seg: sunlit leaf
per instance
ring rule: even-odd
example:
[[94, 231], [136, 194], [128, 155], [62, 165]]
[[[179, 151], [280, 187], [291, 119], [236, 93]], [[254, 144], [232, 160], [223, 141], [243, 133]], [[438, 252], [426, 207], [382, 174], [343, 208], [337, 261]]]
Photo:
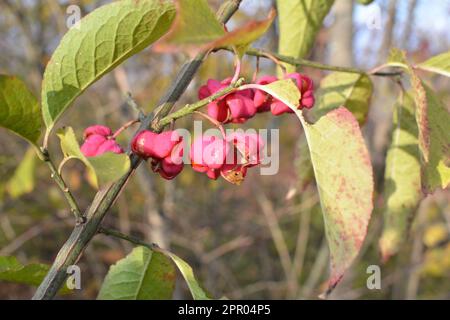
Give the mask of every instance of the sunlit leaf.
[[384, 229], [379, 243], [382, 256], [385, 261], [391, 256], [398, 252], [401, 245], [406, 240], [410, 225], [411, 216], [415, 211], [422, 197], [421, 188], [420, 165], [420, 155], [418, 143], [418, 130], [415, 118], [415, 106], [412, 94], [404, 94], [395, 105], [393, 120], [393, 128], [391, 144], [388, 150], [386, 161], [384, 196], [385, 201], [384, 224]]
[[370, 157], [357, 121], [353, 114], [344, 107], [339, 107], [326, 114], [313, 124], [306, 122], [301, 111], [297, 107], [300, 92], [293, 82], [289, 80], [281, 80], [268, 85], [253, 87], [267, 92], [282, 101], [292, 109], [300, 120], [304, 129], [309, 148], [316, 181], [318, 187], [331, 259], [331, 273], [328, 292], [332, 290], [341, 279], [345, 271], [350, 265], [358, 254], [366, 235], [373, 207], [372, 199], [374, 190], [373, 173]]
[[92, 173], [94, 173], [97, 179], [97, 185], [104, 185], [115, 181], [122, 177], [130, 169], [130, 161], [128, 155], [124, 154], [117, 154], [110, 152], [105, 153], [99, 156], [93, 157], [85, 157], [81, 152], [80, 148], [73, 130], [71, 127], [67, 127], [58, 131], [58, 135], [61, 141], [61, 148], [66, 158], [67, 157], [73, 157], [82, 161]]
[[369, 5], [375, 0], [357, 0], [357, 2], [363, 5]]
[[416, 107], [415, 113], [416, 117], [416, 121], [418, 126], [418, 135], [419, 147], [423, 158], [425, 163], [429, 162], [430, 146], [430, 134], [429, 105], [426, 91], [422, 82], [414, 70], [410, 67], [411, 82], [413, 90]]
[[427, 105], [429, 129], [429, 139], [430, 143], [429, 150], [429, 161], [422, 166], [422, 188], [425, 193], [433, 193], [437, 188], [446, 189], [450, 184], [450, 114], [447, 110], [444, 105], [430, 88], [425, 85], [424, 88]]
[[387, 65], [404, 68], [409, 73], [414, 94], [414, 98], [416, 106], [415, 114], [418, 127], [418, 141], [420, 150], [425, 163], [429, 162], [430, 142], [430, 134], [428, 114], [428, 104], [424, 87], [422, 81], [418, 76], [415, 69], [412, 68], [408, 63], [406, 59], [406, 52], [395, 48], [391, 50]]
[[207, 0], [198, 0], [194, 1], [188, 0], [176, 0], [177, 15], [170, 31], [163, 39], [164, 42], [179, 45], [202, 45], [214, 41], [226, 34], [223, 27], [216, 18], [214, 13], [209, 6]]
[[9, 194], [12, 198], [17, 198], [25, 194], [33, 191], [35, 183], [35, 173], [36, 159], [37, 159], [35, 150], [33, 148], [29, 148], [25, 154], [21, 162], [20, 162], [13, 175], [8, 181], [6, 187]]
[[425, 70], [437, 73], [445, 76], [450, 77], [450, 51], [449, 51], [433, 57], [417, 65], [416, 67]]
[[448, 280], [448, 275], [450, 272], [450, 243], [448, 243], [442, 247], [433, 248], [432, 250], [427, 250], [424, 255], [423, 262], [421, 263], [420, 270], [421, 274], [428, 277], [433, 277], [444, 280]]
[[394, 67], [399, 67], [407, 69], [409, 68], [408, 63], [406, 57], [406, 52], [397, 48], [392, 48], [390, 51], [388, 59], [388, 65]]
[[[322, 25], [323, 20], [330, 10], [335, 0], [277, 0], [277, 7], [279, 19], [279, 45], [278, 52], [283, 55], [290, 56], [296, 58], [303, 58], [309, 53], [314, 43], [316, 36]], [[286, 67], [289, 72], [293, 72], [296, 67], [286, 63]]]
[[55, 122], [74, 100], [79, 95], [92, 84], [125, 60], [148, 46], [167, 32], [173, 21], [175, 13], [175, 9], [172, 2], [160, 0], [122, 0], [105, 5], [95, 10], [80, 21], [78, 25], [70, 29], [64, 37], [54, 53], [45, 71], [42, 88], [42, 111], [48, 134]]
[[267, 19], [260, 21], [251, 21], [245, 25], [236, 28], [230, 32], [226, 32], [222, 26], [215, 17], [212, 11], [205, 0], [199, 0], [194, 2], [189, 0], [179, 0], [177, 3], [177, 17], [170, 32], [161, 41], [157, 46], [157, 51], [175, 51], [181, 49], [193, 54], [204, 50], [221, 47], [235, 47], [241, 55], [247, 47], [247, 46], [262, 36], [268, 29], [272, 23], [275, 17], [275, 10], [271, 11]]
[[175, 267], [169, 258], [162, 254], [141, 246], [134, 248], [132, 252], [123, 259], [117, 262], [115, 265], [111, 266], [99, 292], [98, 299], [103, 300], [152, 300], [171, 299], [175, 285]]
[[341, 106], [346, 106], [347, 109], [353, 113], [360, 125], [363, 125], [366, 121], [369, 110], [370, 100], [372, 95], [373, 87], [371, 80], [366, 74], [359, 74], [335, 72], [330, 74], [321, 80], [320, 87], [316, 93], [317, 101], [311, 112], [315, 119], [316, 120], [328, 112]]
[[449, 238], [450, 234], [448, 227], [445, 223], [439, 222], [441, 223], [435, 223], [427, 227], [424, 233], [423, 238], [423, 242], [426, 246], [430, 248], [438, 246], [441, 244], [446, 243]]
[[373, 177], [370, 157], [357, 121], [350, 111], [340, 106], [319, 119], [315, 124], [311, 125], [302, 120], [309, 147], [325, 223], [326, 234], [330, 250], [331, 264], [331, 274], [329, 282], [329, 291], [337, 285], [346, 270], [358, 254], [366, 235], [368, 225], [373, 207], [372, 199], [373, 195]]
[[264, 34], [265, 34], [271, 25], [274, 19], [276, 14], [273, 9], [269, 14], [268, 18], [264, 20], [260, 21], [252, 21], [247, 24], [232, 31], [227, 33], [227, 34], [206, 46], [210, 48], [214, 48], [232, 46], [236, 47], [242, 53], [246, 50], [247, 46], [258, 39]]
[[0, 126], [8, 129], [27, 140], [32, 144], [36, 144], [41, 134], [42, 120], [39, 105], [37, 100], [22, 81], [15, 77], [4, 75], [0, 75]]
[[249, 87], [261, 90], [269, 94], [275, 98], [283, 102], [292, 109], [297, 109], [301, 96], [301, 94], [297, 87], [291, 79], [287, 79], [283, 80], [279, 80], [266, 85], [251, 84], [242, 86], [241, 89], [245, 89]]

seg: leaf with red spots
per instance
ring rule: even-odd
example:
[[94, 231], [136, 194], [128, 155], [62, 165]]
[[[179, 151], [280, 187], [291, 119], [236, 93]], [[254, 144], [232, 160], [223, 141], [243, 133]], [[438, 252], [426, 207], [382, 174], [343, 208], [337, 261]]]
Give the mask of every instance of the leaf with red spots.
[[416, 106], [416, 121], [419, 129], [418, 133], [419, 145], [425, 164], [429, 162], [430, 142], [430, 134], [428, 114], [428, 104], [427, 95], [425, 89], [421, 80], [413, 69], [410, 69], [411, 78], [411, 82], [414, 92], [414, 98]]
[[389, 58], [388, 65], [391, 66], [404, 68], [410, 74], [415, 103], [415, 112], [418, 129], [418, 142], [421, 153], [421, 179], [422, 189], [424, 193], [428, 194], [433, 192], [438, 188], [446, 189], [450, 183], [450, 114], [436, 96], [434, 92], [424, 84], [422, 80], [418, 77], [416, 70], [407, 63], [405, 52], [395, 49], [393, 49]]
[[411, 84], [413, 89], [416, 108], [415, 114], [419, 132], [418, 130], [419, 147], [424, 161], [426, 164], [429, 160], [430, 136], [429, 131], [428, 108], [428, 104], [425, 90], [422, 83], [415, 70], [408, 63], [406, 59], [406, 52], [398, 49], [393, 48], [387, 61], [389, 66], [404, 68], [411, 76]]
[[297, 109], [300, 93], [292, 81], [286, 80], [281, 80], [268, 85], [249, 85], [242, 87], [262, 90], [282, 101], [293, 110], [302, 123], [309, 148], [316, 181], [318, 187], [321, 205], [324, 218], [326, 234], [329, 246], [331, 259], [331, 273], [327, 295], [337, 285], [346, 270], [358, 254], [366, 235], [368, 225], [373, 207], [373, 172], [370, 157], [357, 120], [351, 112], [342, 106], [333, 110], [320, 118], [313, 124], [306, 122], [301, 111]]
[[[371, 161], [357, 121], [350, 111], [343, 107], [339, 107], [322, 117], [314, 124], [309, 124], [301, 118], [303, 124], [309, 147], [325, 223], [326, 234], [330, 250], [331, 264], [331, 272], [327, 294], [338, 284], [346, 270], [358, 254], [366, 235], [368, 225], [373, 207], [372, 197], [373, 191], [373, 178]], [[296, 113], [301, 117], [300, 112]]]
[[175, 267], [171, 260], [163, 254], [149, 249], [149, 248], [140, 246], [135, 248], [128, 256], [118, 261], [115, 265], [111, 266], [105, 278], [97, 298], [100, 300], [151, 300], [170, 299], [173, 294], [176, 278]]

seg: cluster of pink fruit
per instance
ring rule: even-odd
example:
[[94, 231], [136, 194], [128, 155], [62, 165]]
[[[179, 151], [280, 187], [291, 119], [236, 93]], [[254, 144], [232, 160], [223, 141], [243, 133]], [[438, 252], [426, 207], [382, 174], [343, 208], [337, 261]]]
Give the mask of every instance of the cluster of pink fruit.
[[[214, 119], [221, 123], [243, 123], [258, 113], [270, 111], [275, 115], [280, 115], [284, 113], [293, 113], [293, 111], [283, 102], [272, 97], [268, 94], [260, 90], [247, 89], [235, 92], [220, 98], [208, 104], [208, 115]], [[298, 105], [298, 109], [311, 108], [314, 104], [314, 90], [313, 81], [305, 75], [298, 73], [285, 74], [285, 79], [293, 79], [302, 95]], [[208, 80], [206, 85], [201, 87], [198, 94], [200, 99], [204, 99], [221, 90], [229, 86], [231, 82], [231, 77], [220, 82], [213, 79]], [[279, 80], [276, 76], [263, 76], [256, 81], [256, 84], [262, 85], [266, 85]]]
[[[261, 163], [264, 144], [263, 139], [257, 134], [250, 134], [239, 131], [222, 137], [201, 135], [194, 140], [189, 151], [189, 158], [192, 168], [196, 171], [204, 173], [211, 179], [216, 179], [221, 176], [231, 183], [240, 184], [246, 176], [248, 169]], [[275, 115], [294, 112], [286, 105], [261, 90], [245, 89], [228, 94], [208, 104], [208, 116], [220, 123], [242, 123], [253, 117], [257, 113], [270, 111]], [[151, 159], [152, 169], [166, 179], [172, 179], [180, 173], [184, 166], [183, 156], [184, 148], [183, 138], [175, 131], [166, 131], [158, 134], [145, 129], [133, 138], [132, 145], [132, 151], [144, 159]], [[86, 128], [84, 135], [85, 140], [81, 148], [84, 155], [88, 157], [101, 155], [106, 152], [123, 153], [123, 149], [118, 145], [112, 132], [108, 127], [96, 125]], [[314, 105], [313, 84], [311, 79], [304, 75], [297, 73], [285, 75], [295, 81], [301, 93], [298, 109], [310, 108]], [[212, 79], [199, 89], [199, 99], [206, 98], [230, 85], [231, 79], [226, 79], [220, 82]], [[264, 85], [279, 80], [273, 76], [264, 76], [257, 80], [257, 84]]]

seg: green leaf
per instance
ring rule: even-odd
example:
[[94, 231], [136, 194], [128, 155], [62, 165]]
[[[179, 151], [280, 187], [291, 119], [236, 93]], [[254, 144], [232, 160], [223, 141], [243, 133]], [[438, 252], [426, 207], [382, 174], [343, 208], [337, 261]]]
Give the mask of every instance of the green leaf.
[[430, 88], [425, 85], [424, 87], [426, 100], [428, 107], [429, 138], [430, 142], [429, 151], [429, 161], [423, 164], [422, 171], [422, 188], [424, 192], [428, 194], [433, 192], [439, 188], [446, 189], [450, 184], [450, 114], [447, 110], [444, 105]]
[[245, 25], [225, 34], [224, 36], [211, 43], [206, 46], [209, 48], [216, 48], [221, 47], [232, 46], [236, 47], [242, 55], [250, 44], [258, 39], [264, 34], [265, 34], [271, 25], [276, 15], [276, 11], [272, 10], [266, 20], [258, 21], [251, 21]]
[[0, 75], [0, 126], [8, 129], [27, 140], [32, 144], [36, 145], [41, 133], [42, 120], [39, 105], [37, 100], [22, 81], [15, 77], [4, 75]]
[[340, 106], [319, 119], [315, 124], [309, 124], [303, 119], [300, 111], [296, 111], [303, 124], [309, 147], [325, 223], [326, 234], [330, 250], [331, 262], [331, 273], [328, 292], [334, 288], [357, 255], [365, 238], [373, 206], [372, 202], [373, 190], [373, 177], [370, 157], [357, 121], [350, 111]]
[[216, 18], [214, 13], [209, 6], [207, 0], [198, 0], [194, 1], [188, 0], [178, 0], [176, 3], [177, 11], [177, 15], [170, 31], [164, 39], [164, 42], [180, 45], [203, 45], [213, 41], [225, 35], [225, 31], [223, 27]]
[[412, 215], [415, 211], [422, 196], [421, 187], [420, 164], [420, 154], [418, 144], [418, 131], [417, 124], [415, 120], [415, 106], [412, 94], [405, 94], [402, 98], [401, 96], [395, 106], [393, 120], [393, 128], [391, 144], [388, 150], [386, 161], [385, 177], [384, 198], [386, 202], [384, 214], [384, 226], [382, 235], [379, 244], [384, 262], [390, 257], [398, 252], [402, 243], [406, 240]]
[[[334, 0], [277, 0], [277, 4], [279, 19], [279, 48], [278, 50], [280, 54], [297, 58], [303, 58], [308, 54], [312, 47], [316, 36], [322, 25], [323, 20], [332, 7]], [[285, 64], [289, 73], [295, 71], [295, 66]]]
[[417, 65], [416, 67], [421, 69], [424, 70], [434, 72], [445, 76], [450, 77], [450, 51], [449, 51], [433, 57]]
[[12, 198], [15, 199], [25, 194], [32, 192], [34, 188], [35, 184], [35, 178], [36, 154], [35, 150], [33, 148], [29, 148], [23, 158], [13, 175], [9, 180], [6, 185], [6, 189]]
[[410, 75], [416, 108], [415, 112], [418, 129], [418, 138], [419, 148], [421, 152], [422, 172], [422, 190], [427, 194], [434, 192], [438, 188], [446, 189], [450, 183], [450, 148], [448, 143], [450, 140], [450, 115], [443, 104], [439, 100], [431, 89], [426, 86], [418, 76], [416, 70], [410, 66], [406, 60], [406, 53], [395, 48], [391, 53], [388, 64], [394, 66], [399, 66], [405, 68]]
[[81, 20], [79, 25], [69, 30], [60, 43], [47, 66], [44, 76], [42, 88], [42, 111], [48, 134], [59, 117], [80, 94], [97, 80], [131, 56], [141, 51], [166, 33], [172, 23], [176, 10], [170, 1], [154, 0], [121, 0], [98, 8]]
[[419, 147], [425, 163], [428, 163], [429, 159], [430, 139], [430, 135], [428, 113], [428, 104], [424, 87], [422, 82], [413, 68], [409, 64], [406, 59], [406, 52], [395, 48], [391, 50], [387, 65], [404, 68], [409, 73], [414, 94], [414, 98], [416, 106], [416, 111], [415, 113], [418, 126]]
[[409, 66], [406, 57], [406, 52], [397, 48], [392, 48], [389, 55], [387, 65], [389, 66], [396, 67], [400, 67], [405, 69], [409, 69]]
[[43, 264], [35, 264], [23, 265], [17, 261], [15, 257], [0, 256], [0, 281], [4, 281], [35, 286], [37, 286], [41, 283], [50, 267]]
[[172, 28], [168, 35], [157, 45], [158, 51], [174, 51], [180, 48], [192, 53], [196, 53], [204, 50], [221, 47], [236, 47], [240, 55], [246, 50], [247, 46], [262, 36], [269, 28], [275, 17], [275, 10], [271, 11], [267, 19], [260, 21], [251, 21], [245, 25], [237, 28], [230, 32], [226, 32], [222, 26], [218, 21], [205, 0], [192, 1], [188, 0], [178, 1], [178, 13]]
[[145, 247], [140, 246], [133, 249], [131, 253], [110, 268], [101, 288], [97, 298], [101, 300], [163, 300], [171, 299], [174, 290], [176, 274], [174, 264], [164, 254], [153, 251]]
[[58, 131], [57, 135], [60, 139], [61, 143], [61, 148], [65, 157], [72, 157], [81, 160], [91, 172], [95, 174], [97, 185], [104, 185], [108, 183], [111, 183], [117, 180], [127, 173], [130, 167], [130, 161], [128, 155], [124, 154], [117, 154], [110, 152], [105, 153], [99, 156], [93, 157], [85, 157], [81, 151], [74, 132], [71, 127], [67, 127]]
[[299, 104], [301, 94], [297, 87], [294, 83], [292, 79], [285, 79], [283, 80], [279, 80], [266, 85], [251, 84], [240, 87], [241, 90], [244, 90], [248, 88], [258, 89], [263, 91], [269, 94], [275, 98], [281, 101], [291, 108], [291, 109], [296, 110]]
[[302, 123], [309, 148], [315, 177], [319, 192], [321, 205], [325, 223], [326, 234], [330, 250], [331, 262], [331, 272], [328, 293], [334, 288], [357, 255], [365, 238], [373, 207], [372, 198], [374, 189], [373, 182], [373, 169], [371, 164], [370, 157], [357, 121], [353, 114], [344, 107], [335, 109], [323, 116], [315, 124], [310, 124], [305, 121], [301, 110], [297, 110], [300, 93], [296, 85], [291, 80], [281, 80], [268, 85], [248, 85], [241, 88], [249, 87], [262, 90], [282, 101], [293, 110]]
[[164, 250], [164, 254], [171, 258], [176, 265], [180, 271], [185, 280], [194, 299], [195, 300], [211, 300], [206, 293], [199, 284], [194, 275], [193, 270], [186, 262], [179, 257], [172, 253]]
[[357, 0], [358, 3], [364, 5], [369, 5], [375, 0]]
[[316, 94], [317, 98], [317, 103], [310, 113], [316, 120], [330, 111], [342, 106], [346, 106], [347, 109], [352, 112], [355, 117], [361, 126], [365, 123], [369, 110], [369, 106], [373, 90], [373, 86], [369, 77], [365, 74], [359, 74], [335, 72], [323, 78], [320, 84], [320, 87]]

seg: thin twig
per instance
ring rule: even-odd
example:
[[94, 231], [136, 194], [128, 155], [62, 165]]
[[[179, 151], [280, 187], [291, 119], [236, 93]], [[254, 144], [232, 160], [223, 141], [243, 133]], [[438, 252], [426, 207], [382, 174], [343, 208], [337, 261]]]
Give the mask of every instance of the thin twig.
[[140, 120], [139, 119], [135, 119], [126, 123], [117, 130], [112, 136], [113, 139], [117, 138], [122, 132], [130, 127], [135, 124], [140, 122]]
[[159, 251], [161, 251], [161, 249], [157, 244], [151, 243], [151, 244], [139, 239], [139, 238], [129, 235], [124, 234], [119, 231], [106, 228], [102, 227], [99, 227], [98, 232], [98, 233], [103, 234], [117, 238], [124, 240], [125, 240], [136, 245], [138, 245], [146, 247], [152, 250]]
[[[261, 49], [249, 48], [244, 54], [257, 57], [269, 58], [269, 55], [273, 59], [284, 62], [297, 67], [309, 67], [317, 69], [324, 70], [342, 72], [348, 73], [367, 74], [374, 76], [387, 77], [398, 76], [403, 74], [402, 70], [398, 71], [388, 72], [382, 72], [376, 69], [369, 71], [364, 70], [356, 68], [348, 67], [344, 67], [324, 64], [317, 62], [304, 59], [296, 58], [266, 51]], [[232, 49], [223, 47], [224, 50], [232, 51]]]
[[[119, 195], [136, 169], [143, 160], [133, 154], [130, 158], [131, 162], [131, 167], [128, 173], [113, 184], [107, 185], [97, 192], [93, 201], [89, 207], [85, 215], [87, 219], [86, 223], [76, 226], [69, 238], [60, 250], [49, 271], [33, 297], [34, 300], [52, 299], [63, 284], [68, 275], [66, 271], [69, 266], [75, 264], [81, 256], [83, 251], [95, 235], [104, 217]], [[153, 112], [145, 117], [142, 121], [138, 132], [149, 128], [155, 131], [162, 130], [163, 126], [159, 124], [160, 119], [164, 118], [178, 99], [180, 98], [193, 78], [206, 56], [208, 52], [203, 52], [183, 66], [172, 86], [169, 89], [167, 93], [161, 100], [160, 106]], [[225, 24], [239, 7], [241, 0], [229, 0], [223, 5], [219, 11], [218, 20]]]
[[75, 199], [69, 188], [63, 179], [61, 175], [51, 159], [46, 149], [40, 150], [36, 148], [36, 152], [38, 153], [38, 157], [47, 164], [51, 172], [51, 176], [64, 195], [72, 213], [75, 216], [77, 224], [81, 224], [85, 222], [85, 218], [81, 212]]

